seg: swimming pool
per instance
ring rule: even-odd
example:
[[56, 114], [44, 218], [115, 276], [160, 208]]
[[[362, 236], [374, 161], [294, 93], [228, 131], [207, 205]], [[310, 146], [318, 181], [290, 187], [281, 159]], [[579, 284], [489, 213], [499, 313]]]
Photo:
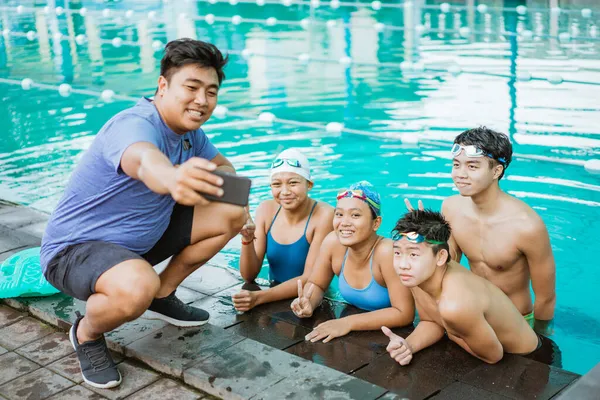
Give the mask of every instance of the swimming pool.
[[[554, 339], [562, 350], [563, 368], [583, 374], [600, 361], [599, 273], [594, 251], [600, 210], [600, 176], [590, 172], [600, 155], [599, 109], [596, 97], [600, 75], [597, 30], [599, 7], [586, 11], [561, 1], [562, 11], [553, 10], [543, 1], [528, 2], [528, 8], [501, 10], [502, 1], [489, 1], [467, 9], [434, 1], [402, 3], [362, 3], [290, 1], [241, 2], [165, 1], [119, 2], [70, 1], [72, 9], [33, 7], [34, 2], [0, 1], [0, 122], [0, 197], [50, 212], [58, 200], [75, 162], [98, 130], [113, 114], [133, 104], [133, 98], [154, 93], [162, 44], [182, 35], [211, 41], [231, 54], [218, 111], [205, 128], [218, 148], [232, 160], [241, 173], [253, 178], [252, 207], [268, 197], [268, 164], [280, 149], [293, 146], [305, 150], [315, 165], [313, 197], [333, 204], [337, 190], [359, 179], [368, 179], [382, 192], [384, 224], [379, 232], [388, 236], [395, 219], [405, 210], [402, 198], [423, 199], [428, 206], [439, 208], [444, 197], [454, 194], [448, 152], [453, 136], [480, 123], [510, 134], [516, 155], [500, 187], [532, 205], [548, 225], [557, 265], [557, 303]], [[236, 268], [239, 243], [236, 239], [213, 261]]]

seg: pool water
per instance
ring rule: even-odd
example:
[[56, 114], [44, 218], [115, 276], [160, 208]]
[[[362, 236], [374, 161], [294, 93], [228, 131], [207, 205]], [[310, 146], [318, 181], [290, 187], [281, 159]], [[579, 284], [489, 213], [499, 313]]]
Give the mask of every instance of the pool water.
[[[547, 224], [557, 264], [557, 306], [553, 339], [560, 346], [564, 369], [583, 374], [600, 361], [600, 276], [595, 255], [600, 213], [600, 175], [593, 174], [593, 159], [600, 159], [599, 110], [596, 96], [600, 79], [600, 43], [597, 36], [600, 8], [593, 2], [575, 2], [561, 1], [562, 12], [551, 10], [548, 1], [529, 1], [527, 9], [501, 8], [503, 1], [486, 1], [487, 7], [469, 8], [441, 5], [439, 1], [401, 3], [361, 3], [268, 1], [262, 6], [242, 1], [223, 2], [169, 1], [135, 2], [70, 1], [71, 12], [30, 2], [0, 1], [0, 122], [0, 197], [50, 212], [59, 199], [75, 163], [104, 123], [115, 113], [133, 105], [136, 97], [154, 94], [163, 43], [178, 37], [193, 37], [213, 42], [231, 55], [219, 101], [225, 107], [204, 127], [212, 140], [242, 174], [253, 178], [251, 208], [270, 197], [267, 168], [277, 152], [292, 145], [306, 151], [314, 166], [314, 198], [334, 204], [336, 191], [359, 179], [367, 179], [380, 190], [383, 200], [383, 224], [379, 233], [388, 236], [395, 221], [405, 210], [403, 199], [422, 199], [427, 206], [438, 209], [443, 199], [456, 193], [450, 178], [451, 165], [448, 150], [455, 134], [482, 124], [510, 134], [516, 155], [500, 187], [531, 205]], [[240, 241], [234, 240], [213, 261], [236, 269]], [[99, 94], [108, 88], [120, 95], [105, 103]], [[66, 83], [73, 87], [69, 97], [59, 94], [58, 85]], [[334, 125], [328, 123], [345, 124], [343, 133]], [[269, 123], [269, 117], [265, 111], [278, 118]]]

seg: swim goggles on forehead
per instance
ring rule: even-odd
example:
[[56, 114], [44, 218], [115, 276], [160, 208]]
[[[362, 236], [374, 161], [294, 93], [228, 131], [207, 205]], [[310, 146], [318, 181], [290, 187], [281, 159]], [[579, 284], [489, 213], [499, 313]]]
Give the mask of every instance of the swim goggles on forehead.
[[293, 167], [300, 168], [302, 167], [301, 163], [296, 159], [280, 158], [276, 158], [272, 163], [271, 168], [276, 168], [282, 165], [283, 165], [284, 162]]
[[347, 190], [343, 190], [337, 193], [337, 200], [347, 197], [356, 198], [364, 201], [374, 209], [378, 213], [380, 209], [380, 205], [375, 202], [364, 194], [363, 190]]
[[454, 143], [451, 149], [451, 155], [454, 157], [461, 153], [464, 149], [466, 155], [469, 157], [483, 157], [485, 156], [494, 159], [496, 159], [504, 165], [507, 161], [502, 157], [496, 158], [490, 153], [486, 153], [481, 149], [476, 146], [472, 145], [468, 145], [464, 146], [458, 143]]
[[396, 233], [393, 237], [393, 241], [397, 241], [405, 237], [409, 242], [417, 244], [424, 242], [426, 242], [432, 244], [440, 245], [446, 243], [441, 241], [431, 240], [428, 239], [416, 232], [409, 232], [407, 233]]

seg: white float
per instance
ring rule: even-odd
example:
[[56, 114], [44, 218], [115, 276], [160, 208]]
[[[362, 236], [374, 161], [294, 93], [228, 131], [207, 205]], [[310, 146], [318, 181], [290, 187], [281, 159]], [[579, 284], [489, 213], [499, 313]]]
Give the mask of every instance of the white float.
[[31, 41], [35, 40], [36, 36], [36, 33], [33, 31], [28, 31], [26, 35], [26, 36], [29, 41]]
[[371, 3], [371, 5], [372, 9], [377, 11], [381, 9], [382, 5], [381, 1], [377, 0], [376, 0]]
[[557, 85], [563, 82], [563, 80], [562, 76], [556, 74], [549, 76], [547, 79], [548, 82], [554, 85]]
[[564, 42], [562, 43], [569, 42], [571, 39], [571, 35], [567, 32], [561, 32], [558, 36], [560, 42]]
[[258, 119], [259, 121], [263, 122], [272, 123], [275, 119], [276, 118], [274, 114], [269, 112], [263, 112], [259, 114]]
[[454, 76], [455, 76], [459, 75], [462, 71], [462, 68], [457, 64], [453, 65], [452, 65], [448, 68], [448, 72]]
[[242, 17], [239, 15], [234, 15], [231, 20], [232, 24], [237, 25], [239, 25], [242, 21]]
[[215, 16], [212, 14], [207, 14], [204, 18], [205, 22], [210, 25], [212, 25], [215, 21]]
[[440, 6], [440, 10], [442, 13], [446, 13], [450, 12], [451, 8], [450, 4], [448, 3], [442, 3]]
[[225, 118], [227, 115], [229, 110], [228, 109], [226, 106], [218, 105], [217, 105], [214, 110], [213, 113], [214, 116], [218, 118]]
[[86, 16], [87, 12], [87, 8], [84, 7], [79, 10], [79, 14], [82, 16]]
[[113, 90], [107, 89], [102, 91], [100, 96], [101, 98], [104, 102], [111, 102], [115, 94]]
[[160, 40], [154, 40], [152, 43], [152, 47], [155, 52], [163, 49], [164, 45]]
[[518, 71], [516, 74], [516, 79], [519, 81], [526, 82], [531, 80], [532, 76], [529, 72], [525, 71]]
[[521, 15], [525, 15], [527, 12], [527, 7], [523, 5], [520, 5], [516, 7], [516, 12]]
[[123, 39], [119, 38], [120, 37], [116, 37], [112, 39], [112, 45], [116, 48], [117, 48], [121, 47], [123, 43]]
[[488, 6], [484, 4], [479, 4], [477, 7], [477, 11], [482, 14], [485, 14], [488, 10]]
[[530, 30], [524, 30], [521, 32], [521, 36], [523, 40], [527, 40], [528, 41], [532, 39], [533, 37], [533, 32]]
[[256, 5], [259, 6], [264, 6], [265, 4], [265, 0], [256, 0]]
[[298, 58], [299, 61], [304, 64], [308, 63], [310, 59], [310, 55], [306, 53], [303, 53], [299, 55]]
[[591, 18], [592, 14], [592, 10], [588, 8], [585, 8], [581, 10], [581, 14], [583, 18], [587, 18], [585, 19]]
[[385, 29], [385, 24], [379, 22], [374, 25], [374, 29], [378, 32], [383, 32]]
[[338, 0], [331, 0], [330, 5], [330, 6], [332, 9], [336, 9], [340, 7], [340, 1]]
[[247, 49], [245, 49], [241, 51], [241, 55], [244, 59], [248, 60], [252, 55], [252, 51], [251, 50], [246, 48]]
[[33, 84], [33, 80], [29, 78], [26, 78], [21, 81], [21, 86], [23, 90], [30, 90]]
[[269, 26], [273, 26], [277, 24], [277, 19], [274, 17], [269, 17], [268, 19], [267, 17], [266, 24]]
[[64, 12], [64, 8], [59, 6], [55, 8], [55, 14], [58, 16], [62, 15]]
[[466, 27], [462, 27], [459, 29], [459, 33], [462, 37], [466, 38], [470, 36], [471, 32], [470, 28]]
[[344, 56], [339, 59], [339, 63], [343, 65], [350, 65], [352, 62], [352, 58], [348, 56]]
[[58, 87], [58, 91], [61, 96], [63, 97], [67, 97], [71, 94], [72, 88], [69, 84], [63, 83]]
[[85, 44], [87, 39], [85, 35], [84, 34], [80, 34], [75, 37], [75, 40], [78, 45], [83, 45]]
[[339, 133], [343, 131], [344, 127], [345, 126], [341, 123], [335, 122], [331, 122], [326, 125], [326, 131], [332, 133]]
[[584, 164], [584, 168], [589, 172], [595, 174], [600, 174], [600, 159], [589, 159], [591, 160], [587, 160]]
[[305, 29], [306, 29], [310, 26], [311, 22], [309, 18], [305, 18], [300, 21], [300, 25]]

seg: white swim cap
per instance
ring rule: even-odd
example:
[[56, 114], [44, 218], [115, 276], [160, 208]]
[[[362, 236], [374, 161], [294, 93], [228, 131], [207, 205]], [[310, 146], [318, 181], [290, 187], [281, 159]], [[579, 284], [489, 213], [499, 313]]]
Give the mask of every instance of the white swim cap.
[[270, 176], [272, 178], [274, 174], [282, 172], [290, 172], [295, 173], [303, 177], [307, 180], [312, 182], [310, 171], [310, 164], [306, 156], [296, 149], [292, 148], [282, 151], [272, 163]]

